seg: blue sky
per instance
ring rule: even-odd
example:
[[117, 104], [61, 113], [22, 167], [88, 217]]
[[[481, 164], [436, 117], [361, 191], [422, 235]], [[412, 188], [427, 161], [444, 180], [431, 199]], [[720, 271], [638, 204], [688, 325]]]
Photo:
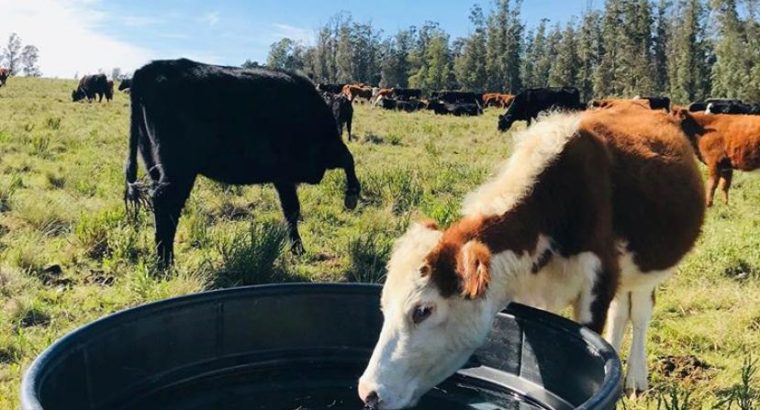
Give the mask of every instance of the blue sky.
[[[233, 0], [221, 1], [179, 0], [0, 0], [0, 36], [4, 37], [15, 30], [25, 42], [36, 44], [40, 49], [42, 70], [46, 75], [64, 77], [100, 70], [109, 72], [114, 65], [130, 71], [151, 59], [183, 56], [212, 63], [238, 65], [246, 59], [265, 61], [270, 44], [285, 36], [310, 44], [316, 30], [338, 12], [349, 12], [357, 21], [370, 21], [388, 34], [411, 25], [420, 25], [427, 20], [436, 21], [454, 37], [466, 35], [470, 29], [468, 14], [473, 1], [419, 0], [387, 0], [383, 1], [351, 0], [327, 1], [321, 0]], [[543, 18], [562, 23], [586, 10], [588, 0], [524, 0], [523, 18], [530, 27]], [[492, 0], [478, 2], [486, 9], [490, 8]], [[603, 0], [595, 0], [596, 6], [600, 6]]]

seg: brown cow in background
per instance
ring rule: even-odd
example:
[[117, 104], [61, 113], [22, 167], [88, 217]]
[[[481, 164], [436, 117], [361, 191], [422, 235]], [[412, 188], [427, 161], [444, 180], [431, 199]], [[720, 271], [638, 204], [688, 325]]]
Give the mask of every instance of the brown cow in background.
[[509, 94], [491, 93], [483, 94], [482, 101], [484, 108], [492, 107], [496, 107], [504, 109], [508, 108], [514, 99], [514, 95]]
[[1, 87], [6, 84], [7, 80], [7, 79], [10, 75], [10, 73], [9, 69], [0, 67], [0, 87]]
[[760, 168], [760, 117], [747, 115], [709, 114], [688, 111], [688, 109], [678, 108], [673, 111], [673, 115], [680, 121], [683, 130], [690, 140], [695, 150], [697, 156], [708, 168], [708, 177], [706, 199], [707, 206], [712, 206], [715, 192], [719, 184], [724, 194], [726, 205], [729, 201], [728, 192], [732, 182], [733, 170], [752, 171]]
[[348, 97], [349, 101], [354, 102], [358, 97], [369, 102], [372, 98], [373, 94], [372, 92], [372, 88], [363, 84], [348, 84], [343, 87], [342, 94]]

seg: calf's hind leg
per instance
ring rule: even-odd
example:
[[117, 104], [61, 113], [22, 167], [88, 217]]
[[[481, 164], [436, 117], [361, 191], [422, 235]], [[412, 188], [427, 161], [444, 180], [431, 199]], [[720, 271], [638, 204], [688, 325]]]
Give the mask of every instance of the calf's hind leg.
[[630, 292], [630, 318], [632, 325], [632, 337], [631, 348], [628, 360], [628, 370], [625, 381], [625, 390], [628, 395], [645, 391], [648, 387], [648, 374], [646, 358], [646, 338], [647, 332], [652, 316], [654, 304], [654, 286], [653, 288], [637, 290]]
[[729, 169], [722, 169], [720, 172], [720, 181], [719, 185], [724, 195], [725, 203], [728, 204], [729, 202], [729, 190], [732, 183], [733, 169], [727, 168]]
[[293, 183], [274, 183], [275, 187], [278, 193], [283, 213], [288, 225], [291, 248], [293, 253], [299, 255], [305, 252], [301, 238], [298, 231], [298, 221], [300, 217], [300, 203], [297, 194], [296, 185]]
[[708, 167], [708, 173], [706, 195], [706, 206], [709, 207], [713, 206], [714, 195], [718, 185], [720, 177], [720, 172], [716, 164]]

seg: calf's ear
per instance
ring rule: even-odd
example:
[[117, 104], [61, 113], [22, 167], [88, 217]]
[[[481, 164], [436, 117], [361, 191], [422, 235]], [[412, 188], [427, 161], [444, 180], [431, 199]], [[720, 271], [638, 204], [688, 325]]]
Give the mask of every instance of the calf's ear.
[[476, 240], [470, 240], [461, 248], [458, 260], [458, 272], [461, 277], [460, 289], [462, 296], [467, 299], [476, 299], [484, 296], [491, 280], [490, 262], [491, 252], [485, 244]]
[[416, 223], [423, 227], [430, 230], [439, 230], [439, 227], [437, 223], [433, 220], [429, 218], [422, 218]]

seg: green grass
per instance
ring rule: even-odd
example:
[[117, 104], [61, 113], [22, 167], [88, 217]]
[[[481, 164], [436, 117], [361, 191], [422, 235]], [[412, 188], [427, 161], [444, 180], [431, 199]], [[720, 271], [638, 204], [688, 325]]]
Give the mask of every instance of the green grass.
[[[155, 270], [152, 217], [142, 212], [135, 221], [128, 221], [123, 207], [123, 165], [127, 149], [128, 98], [119, 92], [111, 104], [70, 103], [69, 97], [75, 81], [15, 78], [0, 90], [0, 346], [0, 410], [18, 408], [18, 385], [24, 369], [44, 348], [70, 330], [106, 314], [149, 301], [232, 285], [273, 281], [380, 281], [393, 240], [405, 230], [409, 221], [426, 215], [445, 225], [456, 219], [462, 197], [476, 186], [510, 153], [509, 137], [496, 133], [498, 109], [478, 118], [437, 117], [427, 112], [408, 114], [356, 107], [354, 131], [360, 142], [350, 143], [364, 191], [357, 211], [346, 211], [343, 206], [344, 177], [341, 171], [330, 171], [320, 185], [299, 187], [304, 220], [299, 227], [307, 252], [298, 258], [290, 254], [280, 222], [282, 218], [276, 193], [271, 186], [230, 187], [200, 177], [183, 214], [176, 239], [176, 265], [169, 273]], [[731, 207], [718, 202], [708, 215], [702, 238], [671, 280], [660, 289], [649, 341], [652, 392], [620, 406], [630, 409], [661, 409], [750, 408], [759, 406], [757, 364], [748, 366], [750, 353], [760, 351], [760, 174], [736, 174]]]

